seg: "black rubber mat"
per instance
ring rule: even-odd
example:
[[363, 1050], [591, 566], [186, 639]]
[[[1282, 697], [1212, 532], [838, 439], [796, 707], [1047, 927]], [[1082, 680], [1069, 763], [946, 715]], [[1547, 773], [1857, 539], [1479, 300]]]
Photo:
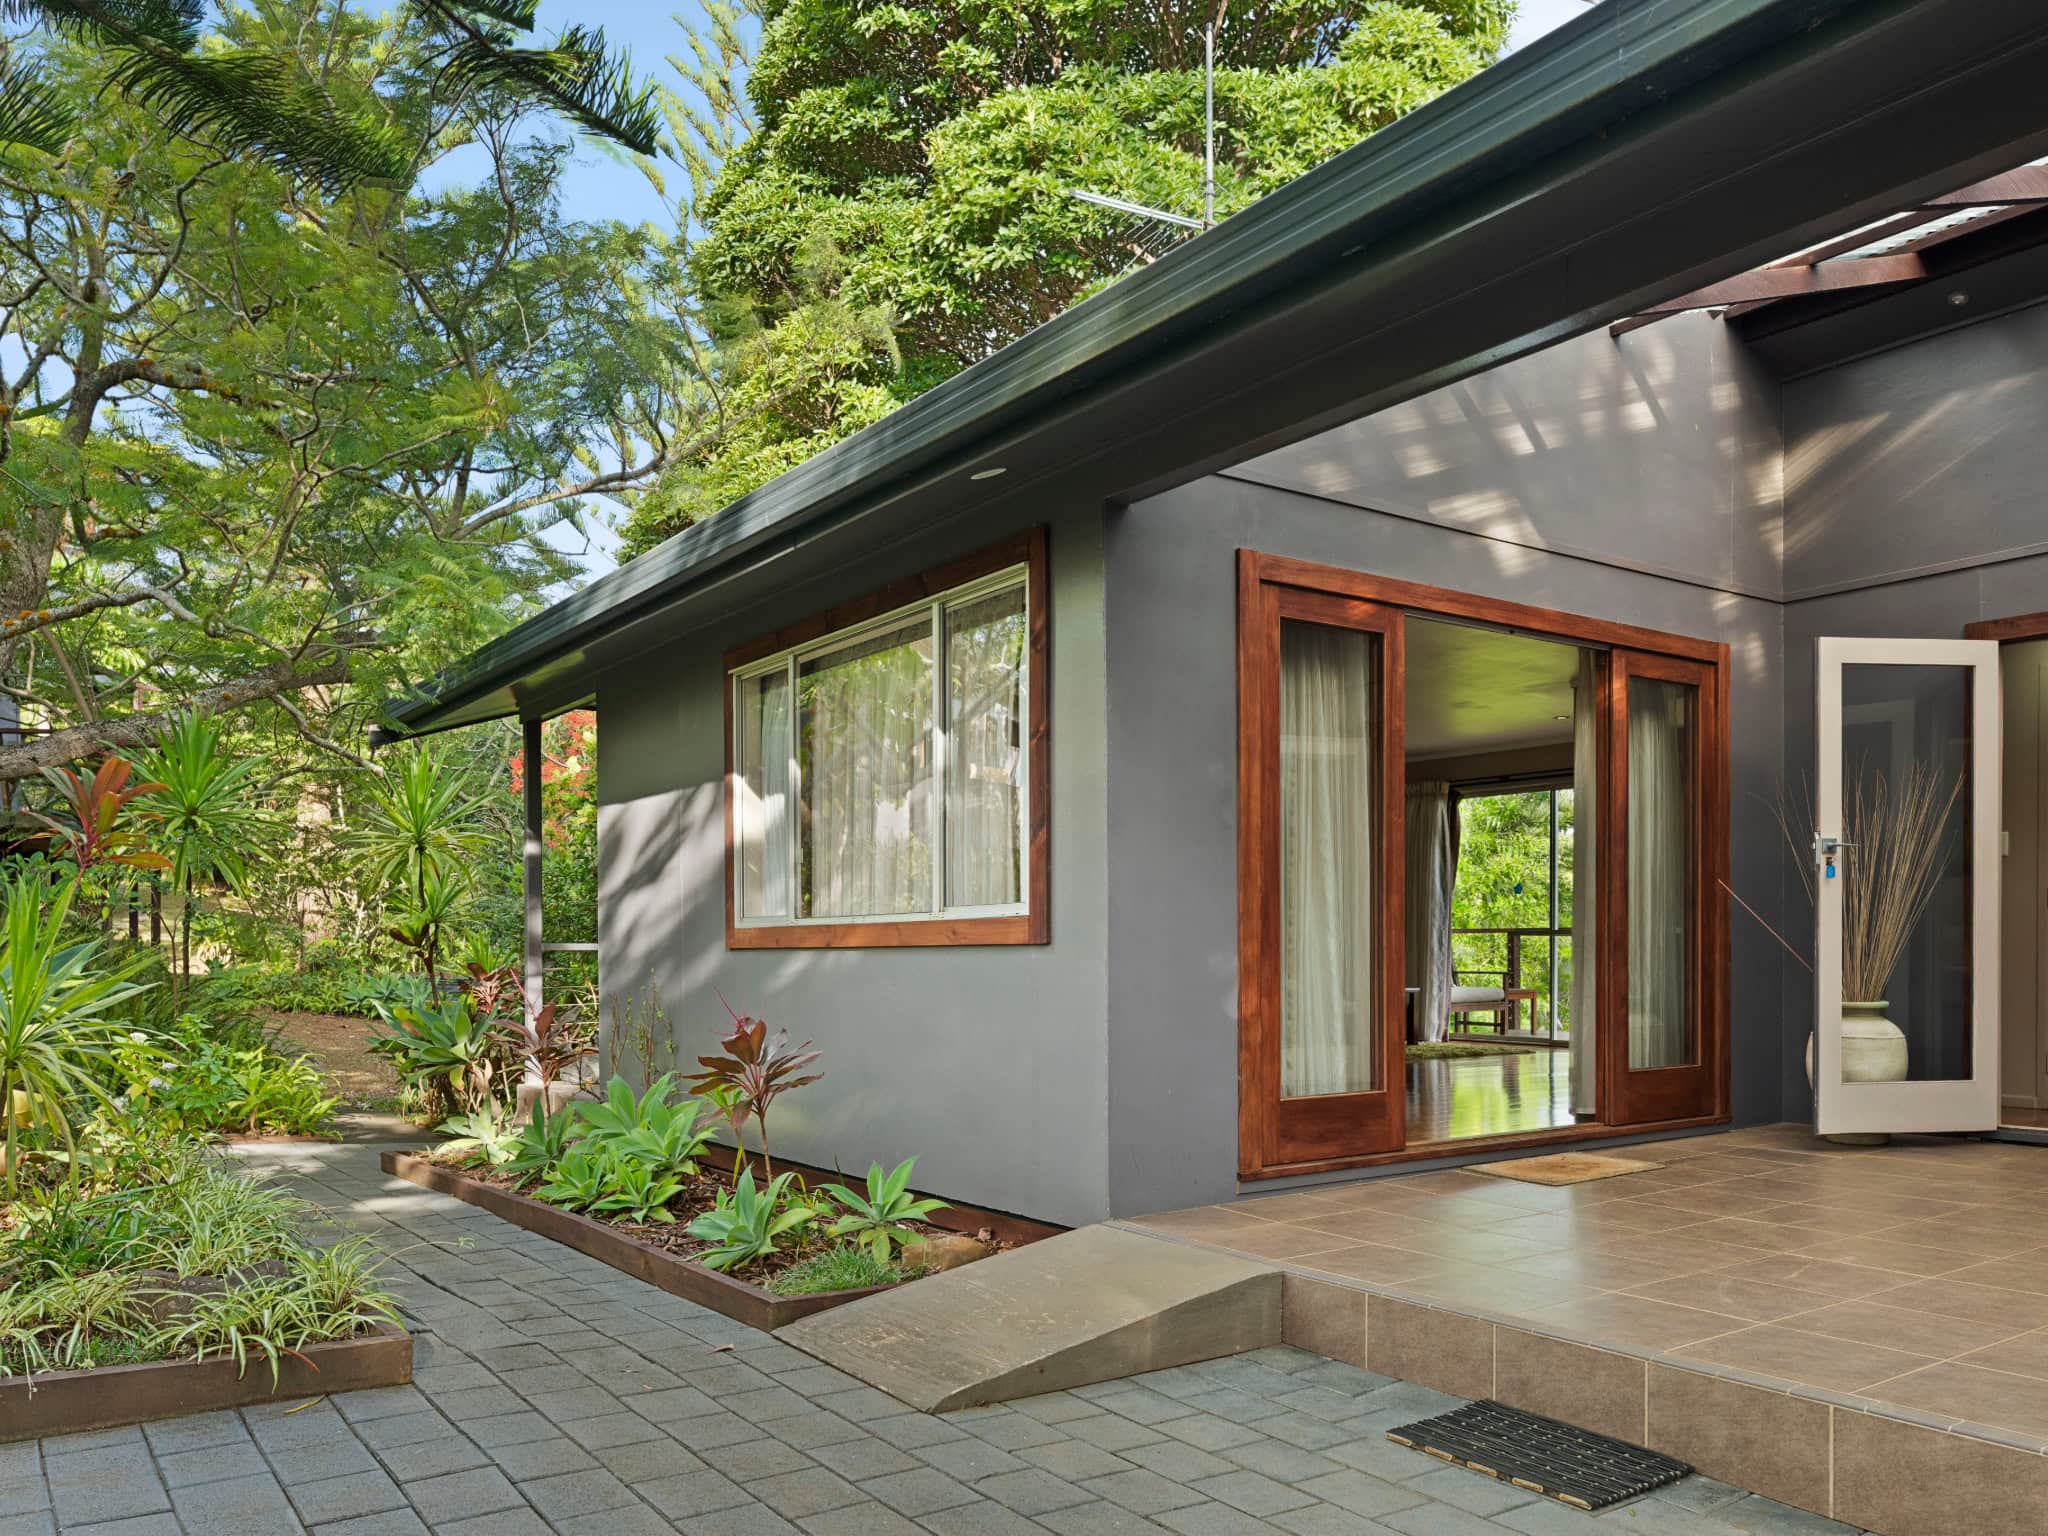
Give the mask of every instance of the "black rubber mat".
[[1597, 1511], [1678, 1481], [1693, 1469], [1674, 1459], [1552, 1419], [1484, 1400], [1440, 1416], [1387, 1431], [1390, 1440], [1586, 1511]]

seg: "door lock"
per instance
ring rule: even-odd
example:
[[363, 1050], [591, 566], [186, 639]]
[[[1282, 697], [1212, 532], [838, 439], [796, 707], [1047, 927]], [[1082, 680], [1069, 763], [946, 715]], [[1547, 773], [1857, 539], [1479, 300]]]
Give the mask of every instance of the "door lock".
[[1838, 855], [1840, 850], [1851, 848], [1856, 845], [1828, 835], [1817, 835], [1814, 844], [1816, 862], [1822, 865], [1825, 879], [1836, 879]]

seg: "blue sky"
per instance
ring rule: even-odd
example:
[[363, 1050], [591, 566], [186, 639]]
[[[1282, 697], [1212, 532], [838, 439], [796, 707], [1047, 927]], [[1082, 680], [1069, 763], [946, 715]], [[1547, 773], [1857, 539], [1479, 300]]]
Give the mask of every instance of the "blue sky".
[[[651, 76], [680, 89], [681, 82], [666, 60], [686, 50], [676, 13], [694, 14], [694, 0], [686, 0], [674, 7], [631, 0], [542, 0], [539, 15], [541, 32], [551, 33], [570, 23], [602, 25], [610, 42], [629, 51], [636, 75]], [[572, 217], [667, 221], [670, 216], [661, 198], [638, 167], [585, 142], [579, 149], [565, 191], [565, 211]], [[1517, 20], [1509, 41], [1511, 50], [1586, 12], [1591, 0], [1520, 0]], [[595, 529], [588, 548], [576, 534], [565, 529], [554, 542], [579, 555], [590, 575], [598, 575], [614, 566], [618, 539], [609, 529]], [[459, 157], [444, 166], [443, 175], [463, 174]], [[671, 198], [681, 190], [676, 179], [667, 187]], [[678, 167], [663, 166], [669, 177], [680, 178]]]

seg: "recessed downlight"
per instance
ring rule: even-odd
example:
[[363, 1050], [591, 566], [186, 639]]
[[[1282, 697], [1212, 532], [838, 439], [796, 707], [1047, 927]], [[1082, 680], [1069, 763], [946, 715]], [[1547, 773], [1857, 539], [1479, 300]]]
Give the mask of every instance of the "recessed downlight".
[[999, 465], [983, 469], [972, 473], [969, 478], [974, 481], [984, 481], [994, 479], [1006, 473], [1006, 466]]

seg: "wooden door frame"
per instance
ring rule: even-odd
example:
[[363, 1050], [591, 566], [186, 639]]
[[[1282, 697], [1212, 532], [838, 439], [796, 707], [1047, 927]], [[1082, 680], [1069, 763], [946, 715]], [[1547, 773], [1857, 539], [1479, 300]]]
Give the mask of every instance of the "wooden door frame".
[[2048, 612], [2038, 612], [1995, 619], [1974, 621], [1964, 625], [1963, 638], [1993, 640], [2002, 643], [2010, 643], [2048, 637]]
[[[1277, 998], [1269, 996], [1260, 955], [1271, 934], [1269, 909], [1278, 898], [1265, 874], [1274, 835], [1272, 789], [1263, 785], [1269, 745], [1277, 741], [1277, 651], [1264, 589], [1278, 587], [1359, 600], [1400, 612], [1484, 624], [1575, 644], [1655, 654], [1703, 664], [1713, 670], [1712, 726], [1703, 750], [1711, 772], [1702, 809], [1702, 888], [1713, 889], [1728, 878], [1731, 759], [1729, 646], [1723, 643], [1240, 548], [1238, 552], [1239, 1175], [1249, 1181], [1420, 1159], [1705, 1126], [1729, 1120], [1728, 926], [1721, 901], [1704, 904], [1699, 942], [1712, 963], [1700, 971], [1702, 1052], [1711, 1052], [1715, 1106], [1711, 1115], [1632, 1125], [1591, 1124], [1310, 1162], [1276, 1163], [1267, 1159], [1268, 1105], [1276, 1096], [1269, 1031], [1277, 1028]], [[1404, 903], [1389, 900], [1385, 920], [1398, 954], [1404, 949]], [[1379, 890], [1399, 895], [1406, 869], [1396, 866]], [[1397, 993], [1405, 978], [1399, 972], [1383, 976], [1382, 995]], [[1382, 771], [1382, 786], [1400, 785], [1406, 774]], [[1399, 1025], [1399, 1004], [1383, 1002], [1387, 1018]], [[1397, 701], [1400, 678], [1387, 687]]]

